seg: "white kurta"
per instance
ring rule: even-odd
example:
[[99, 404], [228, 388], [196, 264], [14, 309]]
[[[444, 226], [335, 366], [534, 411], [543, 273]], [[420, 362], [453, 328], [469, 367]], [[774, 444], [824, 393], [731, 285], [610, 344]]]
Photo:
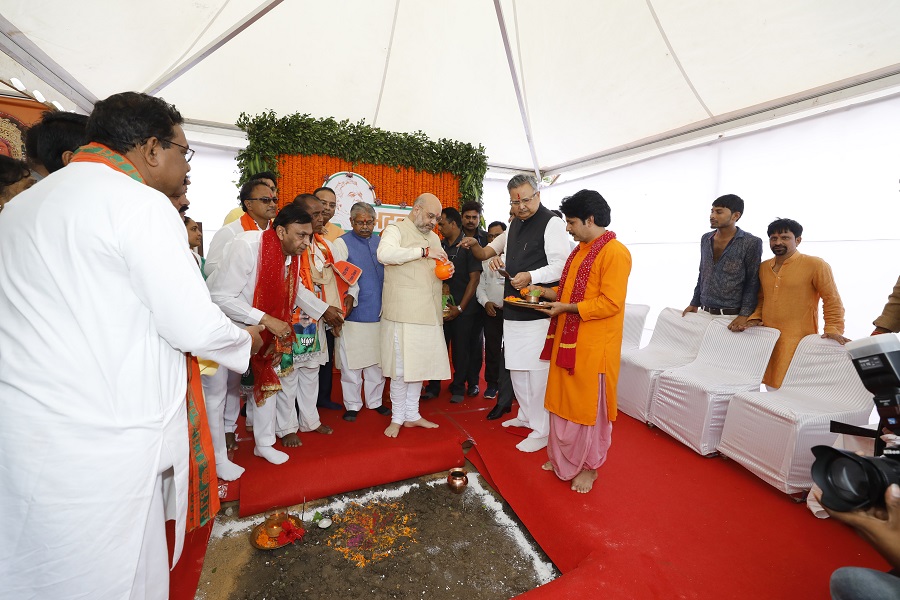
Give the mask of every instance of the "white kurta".
[[251, 340], [249, 334], [234, 326], [212, 302], [188, 247], [184, 224], [166, 196], [102, 164], [72, 163], [16, 197], [0, 214], [0, 456], [0, 588], [8, 598], [128, 598], [133, 588], [145, 528], [158, 533], [164, 526], [161, 513], [148, 518], [166, 460], [173, 461], [177, 524], [176, 558], [183, 537], [189, 456], [185, 401], [187, 376], [184, 352], [202, 355], [240, 372], [247, 368]]

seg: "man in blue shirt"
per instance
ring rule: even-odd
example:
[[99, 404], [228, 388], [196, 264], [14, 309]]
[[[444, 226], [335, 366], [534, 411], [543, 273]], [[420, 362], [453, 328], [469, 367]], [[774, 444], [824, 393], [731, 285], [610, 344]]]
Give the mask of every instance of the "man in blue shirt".
[[759, 286], [759, 269], [762, 251], [762, 240], [740, 229], [735, 225], [744, 212], [744, 202], [738, 195], [728, 194], [718, 198], [713, 202], [710, 217], [710, 225], [713, 231], [703, 235], [701, 239], [701, 257], [698, 279], [690, 305], [683, 312], [683, 316], [689, 312], [702, 312], [716, 316], [735, 316], [729, 326], [732, 331], [742, 330], [748, 318], [756, 308]]

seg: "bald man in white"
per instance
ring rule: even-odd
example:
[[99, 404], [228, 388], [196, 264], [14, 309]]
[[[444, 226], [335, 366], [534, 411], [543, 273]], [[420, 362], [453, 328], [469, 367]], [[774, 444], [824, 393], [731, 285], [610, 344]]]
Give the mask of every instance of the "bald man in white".
[[452, 265], [441, 247], [439, 238], [433, 231], [442, 210], [441, 202], [434, 194], [425, 193], [416, 199], [409, 217], [388, 225], [382, 232], [376, 258], [385, 266], [382, 311], [382, 367], [384, 375], [391, 378], [390, 393], [392, 405], [392, 422], [384, 432], [387, 437], [397, 437], [401, 427], [437, 428], [437, 424], [428, 421], [419, 415], [419, 398], [423, 380], [444, 380], [450, 377], [449, 361], [443, 334], [443, 326], [441, 281], [434, 275], [435, 260]]

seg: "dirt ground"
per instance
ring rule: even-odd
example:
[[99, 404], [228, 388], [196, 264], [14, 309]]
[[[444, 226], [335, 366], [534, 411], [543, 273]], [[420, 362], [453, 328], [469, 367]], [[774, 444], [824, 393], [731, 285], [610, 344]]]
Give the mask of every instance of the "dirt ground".
[[[197, 596], [201, 600], [242, 600], [366, 598], [411, 598], [487, 600], [512, 598], [556, 577], [558, 573], [500, 497], [468, 467], [470, 484], [462, 494], [453, 494], [447, 486], [445, 473], [365, 490], [289, 509], [290, 515], [305, 516], [303, 541], [267, 552], [250, 546], [250, 529], [264, 520], [264, 516], [241, 520], [220, 516], [206, 558]], [[309, 520], [317, 512], [334, 520], [329, 529], [322, 529]]]

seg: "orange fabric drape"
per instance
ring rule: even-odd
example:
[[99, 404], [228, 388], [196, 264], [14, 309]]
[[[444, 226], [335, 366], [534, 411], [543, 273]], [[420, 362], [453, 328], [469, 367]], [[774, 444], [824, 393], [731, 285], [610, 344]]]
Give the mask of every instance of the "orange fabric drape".
[[279, 196], [279, 208], [292, 201], [300, 193], [311, 193], [323, 184], [326, 178], [338, 172], [345, 171], [355, 172], [366, 178], [375, 189], [375, 195], [385, 204], [397, 205], [404, 200], [409, 206], [418, 195], [428, 192], [435, 194], [441, 201], [444, 207], [459, 208], [460, 202], [459, 177], [447, 172], [435, 174], [406, 167], [395, 167], [365, 163], [352, 163], [336, 157], [321, 155], [278, 155], [278, 170], [281, 176], [278, 182]]

